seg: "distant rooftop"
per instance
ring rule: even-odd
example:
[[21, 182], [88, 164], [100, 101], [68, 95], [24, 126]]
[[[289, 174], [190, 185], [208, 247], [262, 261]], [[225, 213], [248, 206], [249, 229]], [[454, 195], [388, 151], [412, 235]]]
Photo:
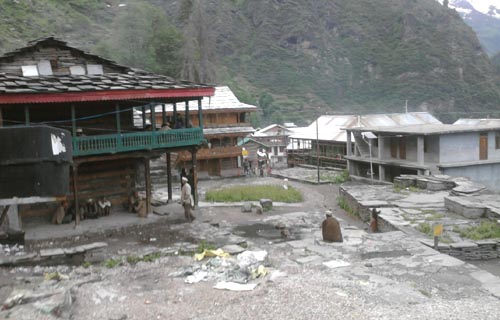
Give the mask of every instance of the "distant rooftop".
[[348, 128], [352, 131], [365, 132], [372, 132], [382, 134], [391, 134], [398, 135], [396, 134], [419, 135], [429, 135], [444, 134], [455, 133], [470, 132], [489, 131], [500, 130], [500, 122], [495, 124], [485, 124], [481, 125], [467, 124], [432, 124], [412, 125], [402, 126], [378, 127]]
[[[409, 113], [374, 114], [355, 116], [357, 115], [327, 115], [321, 116], [315, 121], [307, 127], [293, 129], [294, 133], [289, 137], [299, 139], [316, 140], [318, 131], [319, 140], [344, 142], [348, 141], [345, 129], [370, 127], [386, 127], [410, 125], [431, 124], [443, 124], [428, 112], [411, 112]], [[318, 125], [318, 130], [316, 130], [316, 122]]]

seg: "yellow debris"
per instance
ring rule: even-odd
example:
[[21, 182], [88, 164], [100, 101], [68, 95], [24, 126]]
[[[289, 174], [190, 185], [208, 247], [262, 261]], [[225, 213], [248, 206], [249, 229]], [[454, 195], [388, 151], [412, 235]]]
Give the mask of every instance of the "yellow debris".
[[213, 250], [209, 250], [205, 249], [202, 253], [195, 254], [194, 257], [196, 261], [200, 261], [204, 259], [206, 257], [212, 257], [217, 256], [225, 258], [230, 256], [230, 254], [225, 252], [220, 248], [219, 249]]

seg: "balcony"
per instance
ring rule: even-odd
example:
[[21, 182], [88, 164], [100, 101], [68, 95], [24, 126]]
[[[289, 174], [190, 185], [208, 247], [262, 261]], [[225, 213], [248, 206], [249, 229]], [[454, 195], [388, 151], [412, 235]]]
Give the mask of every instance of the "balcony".
[[[198, 150], [196, 155], [198, 160], [203, 160], [223, 158], [234, 157], [240, 156], [242, 153], [242, 148], [237, 146], [229, 146], [227, 147], [221, 147], [205, 148]], [[191, 161], [191, 153], [187, 152], [179, 152], [177, 158], [178, 161]]]
[[186, 129], [179, 129], [164, 131], [153, 131], [113, 134], [104, 135], [86, 136], [73, 137], [73, 157], [106, 154], [114, 154], [124, 152], [161, 149], [193, 146], [201, 144], [204, 140], [202, 128], [188, 128]]

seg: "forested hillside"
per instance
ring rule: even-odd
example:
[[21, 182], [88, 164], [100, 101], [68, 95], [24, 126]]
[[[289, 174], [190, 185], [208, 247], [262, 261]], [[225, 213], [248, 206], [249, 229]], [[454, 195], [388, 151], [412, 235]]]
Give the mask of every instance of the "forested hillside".
[[314, 0], [134, 0], [109, 1], [87, 0], [2, 0], [0, 16], [0, 45], [3, 52], [24, 45], [26, 41], [42, 36], [53, 35], [77, 46], [116, 60], [121, 63], [190, 80], [230, 85], [242, 100], [262, 107], [261, 124], [286, 120], [304, 123], [320, 113], [385, 112], [402, 111], [407, 99], [410, 111], [425, 110], [434, 112], [445, 120], [475, 112], [499, 111], [500, 92], [498, 71], [481, 48], [476, 36], [455, 11], [442, 6], [434, 0]]

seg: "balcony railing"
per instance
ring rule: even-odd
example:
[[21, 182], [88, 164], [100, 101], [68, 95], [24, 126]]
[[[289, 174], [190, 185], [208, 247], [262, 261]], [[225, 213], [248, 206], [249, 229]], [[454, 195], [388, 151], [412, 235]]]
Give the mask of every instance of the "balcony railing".
[[[241, 155], [242, 151], [242, 147], [234, 146], [230, 146], [228, 147], [219, 147], [205, 148], [198, 150], [196, 156], [198, 160], [214, 159], [219, 158], [235, 157]], [[191, 152], [179, 152], [177, 156], [177, 161], [191, 161], [192, 157]]]
[[82, 156], [124, 152], [178, 147], [198, 145], [202, 143], [204, 139], [202, 128], [189, 128], [187, 129], [179, 129], [164, 131], [155, 131], [139, 132], [115, 134], [88, 136], [73, 137], [73, 156]]

